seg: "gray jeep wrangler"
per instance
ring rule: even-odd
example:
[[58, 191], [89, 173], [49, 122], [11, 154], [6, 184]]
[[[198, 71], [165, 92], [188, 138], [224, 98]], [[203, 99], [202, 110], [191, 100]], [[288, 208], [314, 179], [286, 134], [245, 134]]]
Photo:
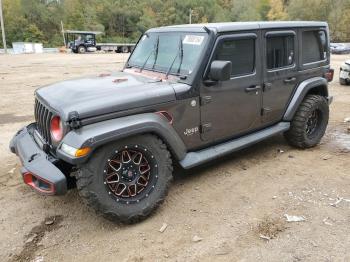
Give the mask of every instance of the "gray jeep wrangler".
[[329, 33], [327, 24], [323, 22], [248, 22], [244, 23], [226, 23], [171, 26], [151, 29], [142, 36], [121, 72], [65, 81], [38, 89], [35, 93], [35, 122], [19, 130], [10, 143], [10, 150], [18, 155], [23, 165], [21, 171], [25, 183], [43, 195], [62, 195], [76, 185], [81, 197], [92, 207], [111, 220], [132, 223], [147, 217], [165, 198], [172, 178], [173, 164], [177, 164], [186, 170], [241, 149], [282, 132], [289, 144], [298, 148], [309, 148], [318, 144], [325, 133], [329, 116], [329, 105], [332, 100], [328, 93], [328, 83], [333, 77], [333, 72], [330, 68]]

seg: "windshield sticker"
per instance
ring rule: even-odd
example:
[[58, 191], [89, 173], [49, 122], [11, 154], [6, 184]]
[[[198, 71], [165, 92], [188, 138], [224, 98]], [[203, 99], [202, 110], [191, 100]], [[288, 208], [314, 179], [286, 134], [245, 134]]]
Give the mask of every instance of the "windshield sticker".
[[192, 35], [186, 35], [184, 39], [183, 40], [183, 44], [200, 45], [201, 45], [204, 39], [204, 36]]

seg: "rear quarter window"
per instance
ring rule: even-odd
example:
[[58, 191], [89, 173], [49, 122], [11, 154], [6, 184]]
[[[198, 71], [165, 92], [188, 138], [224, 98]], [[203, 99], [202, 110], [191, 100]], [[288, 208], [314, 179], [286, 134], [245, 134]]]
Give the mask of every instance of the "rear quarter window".
[[314, 30], [310, 31], [304, 31], [302, 34], [302, 62], [305, 66], [305, 64], [313, 63], [325, 60], [327, 59], [327, 39], [325, 31], [321, 30]]

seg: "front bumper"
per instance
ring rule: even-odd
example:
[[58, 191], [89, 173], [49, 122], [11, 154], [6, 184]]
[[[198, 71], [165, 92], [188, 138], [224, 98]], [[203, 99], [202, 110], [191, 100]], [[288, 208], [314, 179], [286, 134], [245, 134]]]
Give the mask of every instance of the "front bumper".
[[350, 79], [350, 65], [347, 63], [343, 63], [340, 68], [339, 78], [341, 79], [348, 80]]
[[39, 193], [45, 195], [64, 195], [67, 191], [67, 178], [53, 163], [53, 158], [42, 150], [35, 141], [33, 137], [33, 133], [35, 126], [34, 124], [30, 124], [17, 132], [17, 133], [12, 139], [10, 143], [10, 150], [19, 157], [23, 166], [21, 169], [22, 176], [25, 183], [33, 188]]

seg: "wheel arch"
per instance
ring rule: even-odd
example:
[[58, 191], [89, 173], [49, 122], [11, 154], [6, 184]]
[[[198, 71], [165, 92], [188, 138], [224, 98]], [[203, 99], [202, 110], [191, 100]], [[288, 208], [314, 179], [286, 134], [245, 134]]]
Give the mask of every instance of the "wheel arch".
[[314, 95], [318, 95], [326, 97], [328, 97], [328, 89], [327, 85], [319, 85], [315, 86], [310, 89], [309, 90], [306, 95], [312, 94]]
[[[185, 145], [175, 130], [165, 118], [160, 115], [153, 113], [146, 113], [144, 114], [134, 115], [105, 121], [85, 126], [79, 129], [70, 131], [64, 138], [57, 150], [57, 156], [68, 163], [75, 164], [81, 164], [87, 161], [95, 150], [108, 143], [138, 135], [147, 134], [153, 134], [162, 140], [167, 146], [173, 157], [177, 160], [183, 159], [187, 151]], [[63, 152], [60, 147], [62, 143], [64, 143], [75, 148], [91, 147], [92, 151], [87, 156], [79, 158], [72, 157]]]
[[329, 98], [328, 87], [328, 83], [326, 79], [321, 77], [313, 77], [315, 78], [308, 79], [300, 83], [296, 89], [293, 96], [292, 97], [283, 117], [283, 121], [291, 121], [293, 118], [298, 108], [305, 97], [310, 94], [324, 96], [330, 103], [331, 99]]

